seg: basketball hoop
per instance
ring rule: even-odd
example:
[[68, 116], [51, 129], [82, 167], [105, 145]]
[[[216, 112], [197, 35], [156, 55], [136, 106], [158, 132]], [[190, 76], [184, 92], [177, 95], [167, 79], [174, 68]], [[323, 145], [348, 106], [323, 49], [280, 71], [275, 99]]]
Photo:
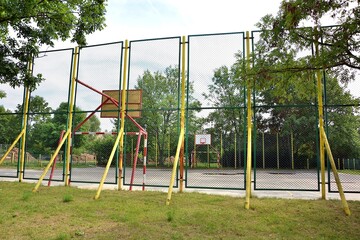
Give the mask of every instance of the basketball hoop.
[[195, 145], [211, 145], [211, 135], [209, 134], [196, 134], [195, 137]]

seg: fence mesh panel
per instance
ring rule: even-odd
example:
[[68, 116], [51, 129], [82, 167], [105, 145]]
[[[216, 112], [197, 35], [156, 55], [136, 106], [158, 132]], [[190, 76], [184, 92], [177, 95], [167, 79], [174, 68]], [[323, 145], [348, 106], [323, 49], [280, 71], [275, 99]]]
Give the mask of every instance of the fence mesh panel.
[[[332, 106], [327, 108], [327, 126], [328, 138], [336, 166], [339, 171], [339, 176], [344, 192], [360, 192], [360, 187], [359, 183], [360, 179], [360, 161], [359, 156], [360, 150], [358, 144], [360, 140], [358, 136], [359, 122], [359, 107], [351, 106]], [[329, 191], [337, 193], [338, 189], [328, 161], [327, 164], [329, 171], [328, 175], [329, 181]]]
[[[187, 125], [187, 187], [240, 189], [244, 188], [244, 120], [244, 95], [243, 86], [237, 82], [236, 70], [241, 66], [236, 63], [243, 58], [244, 46], [244, 33], [231, 33], [231, 34], [195, 35], [188, 37], [188, 106], [189, 110], [187, 116], [188, 120]], [[211, 144], [203, 146], [195, 144], [195, 134], [211, 134]]]
[[[104, 90], [114, 90], [118, 96], [121, 86], [121, 80], [122, 42], [111, 43], [89, 46], [81, 48], [79, 54], [79, 65], [76, 86], [76, 97], [73, 121], [74, 136], [73, 136], [71, 160], [71, 181], [76, 182], [100, 182], [114, 145], [116, 137], [118, 125], [117, 117], [119, 113], [119, 108], [113, 105], [114, 111], [113, 115], [103, 119], [101, 113], [107, 111], [101, 106], [103, 98], [101, 94]], [[117, 183], [117, 172], [116, 167], [118, 163], [117, 147], [105, 183]]]
[[[0, 158], [2, 158], [21, 131], [22, 118], [23, 118], [21, 105], [22, 105], [24, 91], [23, 88], [15, 87], [17, 88], [12, 88], [4, 84], [0, 84], [0, 91], [4, 92], [5, 96], [0, 99]], [[0, 166], [0, 177], [11, 177], [15, 178], [18, 177], [18, 164], [19, 146], [19, 142], [14, 148], [7, 156], [4, 161]]]
[[[68, 106], [68, 98], [69, 82], [71, 69], [73, 48], [60, 50], [41, 52], [38, 57], [34, 59], [33, 75], [40, 74], [46, 79], [32, 92], [29, 102], [29, 110], [27, 130], [26, 148], [27, 154], [25, 163], [24, 178], [31, 179], [38, 179], [41, 175], [43, 169], [47, 166], [57, 147], [61, 136], [61, 132], [66, 129]], [[60, 150], [56, 163], [54, 164], [54, 170], [52, 180], [59, 181], [63, 181], [63, 162], [65, 154], [65, 145]], [[52, 171], [48, 171], [44, 179], [48, 180]]]
[[[148, 132], [147, 158], [148, 164], [146, 172], [146, 180], [145, 185], [150, 186], [168, 186], [170, 181], [173, 161], [175, 155], [179, 133], [179, 100], [180, 70], [180, 37], [171, 37], [173, 38], [152, 39], [141, 41], [130, 41], [129, 70], [128, 84], [130, 89], [140, 89], [142, 92], [142, 105], [141, 118], [134, 119]], [[134, 145], [136, 148], [137, 137], [133, 137], [127, 137], [126, 145], [126, 149], [131, 149], [132, 151], [127, 152], [127, 157], [125, 173], [125, 184], [141, 185], [143, 181], [143, 164], [140, 159], [134, 169]], [[139, 131], [133, 124], [127, 120], [126, 125], [126, 132]], [[140, 152], [141, 158], [143, 158], [143, 141], [141, 141]], [[133, 174], [134, 179], [130, 180]], [[177, 180], [175, 184], [177, 187]]]

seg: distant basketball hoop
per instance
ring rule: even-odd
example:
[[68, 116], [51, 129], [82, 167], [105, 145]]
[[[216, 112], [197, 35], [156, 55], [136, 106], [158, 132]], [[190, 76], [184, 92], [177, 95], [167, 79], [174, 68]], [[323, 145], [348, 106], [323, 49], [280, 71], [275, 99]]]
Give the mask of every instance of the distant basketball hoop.
[[211, 135], [209, 134], [196, 134], [195, 137], [195, 144], [198, 145], [211, 145]]

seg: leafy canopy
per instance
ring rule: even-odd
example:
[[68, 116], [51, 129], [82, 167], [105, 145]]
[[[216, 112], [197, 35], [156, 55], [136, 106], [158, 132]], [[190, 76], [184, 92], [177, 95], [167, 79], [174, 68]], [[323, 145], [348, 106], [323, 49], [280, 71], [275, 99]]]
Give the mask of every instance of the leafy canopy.
[[[257, 25], [262, 30], [261, 39], [258, 43], [257, 50], [262, 58], [258, 65], [262, 72], [277, 71], [297, 71], [323, 69], [329, 69], [337, 76], [340, 81], [346, 83], [355, 78], [356, 70], [360, 69], [360, 44], [359, 40], [360, 34], [360, 9], [358, 0], [310, 0], [306, 1], [298, 0], [291, 0], [287, 1], [282, 1], [277, 16], [265, 15]], [[302, 61], [292, 61], [285, 65], [280, 69], [273, 69], [272, 64], [280, 59], [285, 62], [295, 56], [299, 56], [304, 51], [311, 52], [304, 57], [298, 59]], [[338, 25], [329, 27], [320, 27], [323, 19], [331, 19]], [[316, 44], [319, 45], [319, 49], [318, 56], [311, 54]], [[284, 59], [284, 56], [292, 56], [288, 59]]]
[[32, 76], [27, 70], [27, 63], [31, 56], [37, 56], [40, 46], [44, 45], [53, 46], [55, 40], [65, 40], [70, 39], [80, 45], [86, 45], [86, 40], [85, 36], [97, 30], [102, 30], [105, 26], [106, 0], [7, 0], [0, 0], [0, 83], [10, 84], [12, 87], [19, 86], [23, 84], [33, 87], [42, 80], [42, 75]]

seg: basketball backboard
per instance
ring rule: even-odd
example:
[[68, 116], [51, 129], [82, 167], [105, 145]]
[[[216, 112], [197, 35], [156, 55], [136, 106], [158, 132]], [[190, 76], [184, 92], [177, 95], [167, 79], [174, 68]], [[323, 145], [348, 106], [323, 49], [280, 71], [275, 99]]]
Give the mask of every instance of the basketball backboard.
[[[117, 107], [114, 103], [109, 100], [106, 96], [102, 95], [102, 103], [105, 103], [102, 105], [100, 117], [103, 118], [118, 118], [119, 114], [119, 109], [121, 108], [121, 101], [118, 100], [122, 98], [121, 97], [122, 90], [103, 90], [102, 93], [106, 94], [106, 95], [115, 99], [119, 102], [119, 104], [120, 108]], [[142, 90], [128, 90], [126, 91], [127, 95], [127, 101], [126, 103], [127, 115], [132, 117], [133, 118], [139, 118], [141, 117], [142, 95]]]

